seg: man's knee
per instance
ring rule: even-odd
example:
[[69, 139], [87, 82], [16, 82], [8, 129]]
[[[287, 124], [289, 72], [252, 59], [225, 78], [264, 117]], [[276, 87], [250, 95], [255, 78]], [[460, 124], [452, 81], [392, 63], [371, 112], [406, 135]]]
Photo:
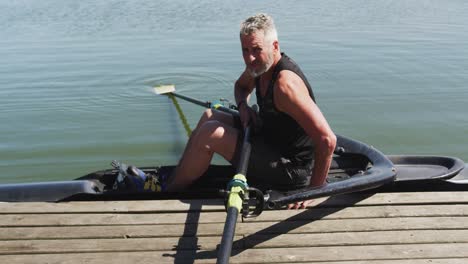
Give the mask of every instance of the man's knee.
[[194, 147], [204, 152], [213, 153], [217, 153], [223, 156], [227, 160], [231, 160], [234, 154], [237, 141], [237, 135], [233, 128], [230, 127], [222, 122], [214, 120], [211, 120], [204, 123], [196, 132], [192, 134], [193, 138], [192, 142], [194, 142]]
[[221, 138], [224, 134], [225, 130], [224, 125], [223, 123], [216, 120], [208, 120], [201, 125], [198, 133], [201, 140], [206, 139]]
[[202, 126], [202, 125], [211, 120], [213, 116], [213, 113], [212, 109], [206, 109], [201, 116], [196, 128], [194, 129], [197, 130]]
[[197, 131], [195, 135], [195, 141], [198, 146], [205, 149], [212, 150], [212, 145], [220, 144], [218, 143], [225, 138], [226, 132], [225, 124], [221, 122], [215, 120], [211, 120], [202, 124]]
[[206, 121], [210, 120], [213, 116], [213, 110], [208, 108], [207, 110], [206, 108], [202, 115], [201, 119]]

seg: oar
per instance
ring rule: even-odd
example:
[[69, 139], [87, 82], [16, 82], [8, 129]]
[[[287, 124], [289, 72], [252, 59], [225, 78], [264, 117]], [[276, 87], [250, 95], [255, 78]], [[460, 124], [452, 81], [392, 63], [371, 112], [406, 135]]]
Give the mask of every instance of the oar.
[[210, 108], [226, 112], [234, 115], [238, 115], [238, 111], [235, 110], [224, 106], [220, 104], [215, 104], [209, 101], [203, 101], [187, 96], [176, 93], [175, 89], [175, 85], [158, 85], [160, 86], [155, 86], [153, 89], [156, 94], [164, 94], [170, 96], [174, 96], [189, 102], [191, 102], [198, 105], [203, 107]]
[[243, 202], [248, 190], [246, 175], [251, 151], [251, 146], [249, 140], [250, 132], [250, 128], [249, 126], [244, 129], [244, 136], [239, 163], [237, 167], [236, 175], [233, 178], [228, 184], [227, 190], [229, 191], [226, 208], [227, 208], [227, 214], [220, 246], [218, 251], [217, 262], [219, 264], [228, 263], [230, 258], [237, 219], [240, 211], [241, 211]]
[[[249, 190], [255, 194], [255, 198], [258, 200], [257, 207], [254, 213], [245, 212], [245, 216], [254, 215], [259, 215], [263, 209], [263, 194], [258, 190], [254, 188], [249, 188], [247, 184], [246, 174], [251, 151], [251, 147], [249, 139], [250, 135], [250, 126], [247, 126], [244, 130], [244, 135], [239, 163], [236, 169], [236, 174], [228, 184], [227, 190], [229, 191], [226, 207], [227, 213], [223, 234], [218, 253], [217, 263], [228, 263], [231, 253], [236, 224], [239, 213], [243, 206], [243, 201], [249, 194]], [[164, 94], [170, 97], [177, 97], [190, 102], [194, 103], [203, 107], [215, 109], [236, 115], [239, 115], [238, 111], [223, 106], [219, 104], [213, 104], [208, 101], [203, 101], [176, 93], [174, 85], [163, 85], [154, 87], [154, 92], [157, 94]]]

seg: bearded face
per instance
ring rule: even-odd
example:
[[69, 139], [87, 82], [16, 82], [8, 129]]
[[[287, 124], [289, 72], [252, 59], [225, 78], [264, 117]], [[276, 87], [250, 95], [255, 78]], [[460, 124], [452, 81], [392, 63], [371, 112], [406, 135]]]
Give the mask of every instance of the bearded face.
[[264, 32], [259, 31], [250, 34], [241, 36], [241, 43], [244, 61], [248, 72], [251, 76], [255, 78], [261, 75], [270, 69], [274, 62], [274, 56], [273, 43], [265, 40]]
[[248, 72], [250, 73], [253, 78], [255, 78], [261, 75], [270, 69], [270, 68], [273, 64], [274, 60], [273, 59], [273, 51], [270, 49], [269, 51], [265, 51], [267, 52], [266, 56], [267, 56], [265, 61], [261, 62], [259, 62], [259, 64], [257, 68], [248, 68]]

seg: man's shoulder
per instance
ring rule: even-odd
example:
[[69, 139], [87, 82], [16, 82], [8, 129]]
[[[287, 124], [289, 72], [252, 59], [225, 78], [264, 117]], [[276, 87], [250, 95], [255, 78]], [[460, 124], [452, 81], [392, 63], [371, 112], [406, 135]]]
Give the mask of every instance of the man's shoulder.
[[[283, 52], [281, 52], [281, 57], [280, 61], [282, 64], [291, 64], [297, 67], [298, 65], [292, 58], [285, 53]], [[283, 65], [285, 66], [287, 65]]]
[[298, 74], [293, 71], [286, 69], [279, 72], [278, 73], [276, 83], [278, 87], [287, 86], [291, 85], [296, 86], [297, 84], [301, 84], [303, 85], [304, 83], [302, 79]]

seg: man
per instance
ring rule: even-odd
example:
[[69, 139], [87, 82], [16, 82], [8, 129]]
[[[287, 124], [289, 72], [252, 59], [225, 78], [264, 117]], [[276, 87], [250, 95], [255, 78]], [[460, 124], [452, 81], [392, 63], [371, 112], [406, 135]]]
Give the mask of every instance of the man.
[[[187, 187], [207, 170], [214, 153], [218, 153], [233, 164], [237, 164], [240, 155], [242, 138], [241, 125], [245, 127], [251, 122], [255, 125], [262, 124], [258, 132], [252, 138], [252, 152], [247, 175], [249, 183], [259, 182], [280, 189], [289, 189], [309, 186], [319, 186], [324, 184], [328, 173], [336, 143], [336, 137], [316, 104], [312, 90], [307, 80], [297, 65], [280, 50], [276, 29], [272, 18], [265, 14], [259, 14], [248, 18], [241, 24], [240, 37], [242, 52], [246, 68], [235, 84], [234, 92], [241, 119], [237, 120], [228, 114], [210, 109], [205, 111], [191, 136], [179, 163], [167, 186], [167, 191], [176, 191]], [[256, 90], [257, 102], [260, 108], [259, 116], [248, 104], [249, 98], [254, 89]], [[305, 208], [311, 201], [302, 201], [288, 206], [288, 208]]]

